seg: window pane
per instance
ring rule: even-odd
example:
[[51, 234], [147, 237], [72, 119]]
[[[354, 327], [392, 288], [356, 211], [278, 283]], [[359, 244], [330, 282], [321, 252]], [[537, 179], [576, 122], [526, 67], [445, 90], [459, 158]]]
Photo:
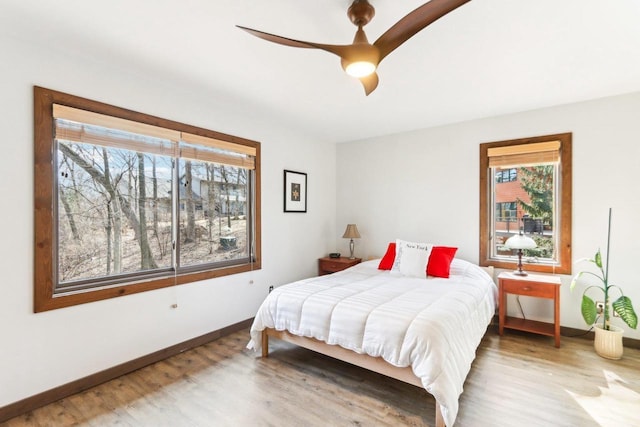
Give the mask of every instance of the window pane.
[[[492, 248], [492, 257], [515, 257], [515, 251], [505, 247], [504, 243], [511, 236], [517, 233], [522, 232], [536, 241], [537, 247], [533, 249], [525, 250], [524, 255], [529, 258], [529, 262], [557, 263], [555, 228], [557, 211], [555, 191], [556, 187], [557, 165], [539, 165], [511, 169], [503, 171], [493, 168], [491, 173], [505, 177], [506, 172], [509, 177], [509, 182], [504, 181], [500, 183], [496, 182], [492, 189], [493, 195], [496, 205], [496, 215], [492, 221], [492, 233], [495, 237], [495, 243]], [[519, 175], [519, 180], [514, 178]]]
[[125, 149], [59, 141], [57, 147], [58, 183], [57, 199], [58, 253], [58, 285], [63, 286], [96, 279], [108, 281], [124, 274], [133, 274], [170, 268], [172, 260], [172, 212], [171, 191], [172, 175], [171, 158], [157, 155], [146, 155]]
[[180, 159], [179, 176], [179, 237], [179, 266], [185, 267], [247, 259], [250, 253], [250, 231], [248, 217], [250, 207], [249, 202], [249, 170], [242, 168], [201, 161]]

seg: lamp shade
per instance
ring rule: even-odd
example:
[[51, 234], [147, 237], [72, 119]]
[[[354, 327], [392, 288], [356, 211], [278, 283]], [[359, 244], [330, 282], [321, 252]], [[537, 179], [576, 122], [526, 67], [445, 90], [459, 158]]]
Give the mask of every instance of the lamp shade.
[[534, 240], [522, 234], [518, 234], [511, 237], [505, 242], [505, 246], [512, 249], [532, 249], [537, 246]]
[[342, 237], [345, 238], [359, 238], [361, 237], [358, 231], [356, 224], [348, 224], [344, 234]]

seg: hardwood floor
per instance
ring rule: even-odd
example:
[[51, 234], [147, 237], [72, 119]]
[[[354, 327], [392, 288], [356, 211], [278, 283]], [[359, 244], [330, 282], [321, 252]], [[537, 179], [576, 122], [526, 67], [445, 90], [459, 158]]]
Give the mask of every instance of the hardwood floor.
[[[434, 420], [434, 400], [426, 391], [276, 340], [271, 343], [272, 353], [266, 360], [245, 349], [249, 331], [244, 330], [10, 420], [1, 425], [5, 427], [40, 426], [312, 426], [431, 426]], [[591, 340], [563, 337], [560, 350], [554, 347], [552, 338], [509, 331], [502, 338], [491, 328], [483, 340], [461, 396], [456, 427], [511, 426], [604, 426], [625, 427], [640, 426], [640, 350], [626, 348], [624, 358], [618, 362], [602, 359], [594, 353]]]

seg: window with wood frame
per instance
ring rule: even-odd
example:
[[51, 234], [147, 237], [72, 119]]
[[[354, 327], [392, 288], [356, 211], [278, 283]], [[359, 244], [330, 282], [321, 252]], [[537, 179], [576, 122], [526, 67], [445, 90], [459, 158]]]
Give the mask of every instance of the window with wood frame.
[[565, 274], [571, 274], [571, 264], [572, 136], [571, 132], [553, 135], [486, 143], [480, 144], [480, 265], [515, 269], [517, 262], [516, 251], [505, 246], [506, 240], [515, 234], [524, 234], [536, 241], [536, 248], [524, 250], [523, 262], [525, 270]]
[[261, 268], [260, 243], [260, 143], [148, 115], [42, 88], [34, 87], [35, 143], [35, 312], [43, 311]]

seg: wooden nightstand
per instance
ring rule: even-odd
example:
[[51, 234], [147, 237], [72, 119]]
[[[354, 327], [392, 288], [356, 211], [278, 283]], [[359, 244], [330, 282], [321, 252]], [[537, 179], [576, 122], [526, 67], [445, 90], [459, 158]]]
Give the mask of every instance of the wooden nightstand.
[[357, 258], [351, 259], [347, 257], [332, 258], [328, 257], [318, 259], [318, 275], [322, 275], [329, 274], [340, 271], [355, 265], [361, 262], [362, 260], [361, 258]]
[[[519, 276], [509, 272], [499, 273], [499, 334], [503, 336], [504, 328], [508, 328], [546, 335], [555, 337], [555, 346], [560, 347], [560, 298], [559, 293], [561, 282], [559, 276], [530, 274], [526, 276]], [[553, 324], [514, 317], [506, 316], [507, 309], [506, 302], [507, 301], [506, 294], [512, 294], [550, 299], [554, 301], [554, 322]]]

